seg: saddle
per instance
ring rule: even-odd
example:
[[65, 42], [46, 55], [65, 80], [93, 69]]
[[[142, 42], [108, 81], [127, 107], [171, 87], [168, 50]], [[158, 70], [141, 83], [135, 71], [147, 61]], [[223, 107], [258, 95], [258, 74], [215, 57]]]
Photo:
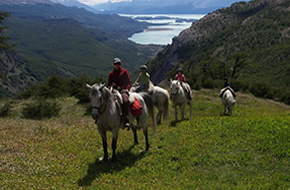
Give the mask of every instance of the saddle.
[[[143, 108], [141, 102], [136, 98], [132, 96], [131, 97], [129, 92], [129, 97], [128, 99], [129, 103], [129, 107], [130, 111], [133, 115], [138, 116], [142, 114], [143, 112]], [[122, 97], [120, 93], [118, 93], [120, 92], [114, 89], [112, 89], [112, 92], [114, 96], [115, 100], [116, 103], [119, 110], [120, 115], [122, 115], [122, 110], [121, 106], [123, 103]]]
[[231, 87], [227, 86], [228, 87], [225, 87], [222, 91], [219, 96], [222, 97], [226, 90], [228, 90], [232, 93], [233, 97], [236, 97], [237, 96], [234, 91]]

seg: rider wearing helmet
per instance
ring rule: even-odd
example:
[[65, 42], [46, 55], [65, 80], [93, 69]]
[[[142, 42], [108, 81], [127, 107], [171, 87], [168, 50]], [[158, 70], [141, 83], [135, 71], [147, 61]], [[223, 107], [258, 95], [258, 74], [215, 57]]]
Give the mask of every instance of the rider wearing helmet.
[[219, 96], [222, 97], [224, 93], [227, 89], [230, 90], [230, 91], [235, 98], [237, 96], [234, 91], [231, 87], [229, 82], [227, 78], [225, 76], [224, 81], [224, 89], [220, 94]]
[[113, 63], [114, 70], [109, 73], [109, 77], [108, 86], [112, 86], [113, 88], [118, 90], [121, 94], [123, 102], [122, 106], [121, 104], [122, 112], [122, 122], [124, 123], [125, 127], [129, 127], [129, 121], [128, 117], [129, 113], [129, 91], [131, 87], [131, 82], [130, 77], [128, 71], [121, 66], [122, 64], [121, 60], [118, 58], [114, 58]]
[[137, 92], [142, 91], [147, 91], [149, 87], [150, 80], [150, 76], [148, 72], [147, 71], [147, 66], [145, 65], [141, 65], [140, 68], [140, 72], [138, 76], [133, 85], [134, 86], [138, 86], [136, 90]]
[[175, 80], [178, 80], [182, 82], [186, 82], [185, 77], [183, 73], [183, 72], [182, 68], [178, 68], [177, 70], [177, 74], [175, 76]]
[[191, 92], [190, 88], [188, 84], [186, 85], [185, 86], [186, 81], [185, 77], [183, 73], [183, 69], [182, 68], [178, 68], [177, 70], [177, 74], [175, 76], [175, 80], [179, 80], [181, 83], [182, 88], [184, 89], [187, 94], [189, 100], [193, 99], [192, 98], [191, 96]]

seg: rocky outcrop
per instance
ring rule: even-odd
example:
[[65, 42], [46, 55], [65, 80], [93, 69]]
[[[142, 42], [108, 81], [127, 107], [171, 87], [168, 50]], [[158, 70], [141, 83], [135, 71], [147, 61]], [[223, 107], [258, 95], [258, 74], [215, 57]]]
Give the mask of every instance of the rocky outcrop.
[[28, 86], [34, 83], [35, 81], [34, 77], [25, 69], [25, 65], [17, 55], [16, 53], [12, 51], [8, 51], [0, 50], [0, 93], [1, 95], [5, 95], [14, 94], [24, 89]]
[[[286, 12], [290, 9], [285, 4], [286, 0], [255, 0], [247, 3], [245, 2], [235, 3], [230, 7], [221, 9], [209, 14], [192, 24], [190, 28], [186, 29], [180, 33], [178, 37], [173, 38], [171, 45], [170, 45], [161, 52], [149, 63], [151, 70], [152, 79], [154, 83], [158, 83], [166, 78], [166, 74], [174, 67], [182, 64], [191, 60], [199, 61], [203, 58], [198, 58], [193, 54], [202, 53], [196, 49], [200, 49], [205, 52], [210, 50], [214, 52], [221, 49], [225, 52], [223, 56], [231, 54], [236, 50], [241, 50], [246, 43], [254, 46], [251, 40], [252, 36], [247, 39], [247, 32], [252, 32], [251, 30], [251, 26], [255, 25], [265, 18], [268, 13], [265, 9], [273, 11], [279, 14], [284, 14], [282, 12]], [[289, 37], [289, 28], [285, 28], [282, 30], [277, 32], [281, 33], [281, 38]], [[226, 40], [231, 38], [237, 40], [237, 42], [234, 41], [230, 42], [226, 42]], [[257, 33], [257, 38], [259, 38], [259, 31], [253, 31]], [[259, 39], [259, 44], [263, 39]], [[187, 51], [184, 56], [183, 51]], [[248, 31], [243, 28], [247, 27]], [[219, 39], [219, 43], [215, 41]], [[274, 21], [277, 18], [273, 18]], [[278, 22], [274, 22], [275, 25]], [[251, 49], [252, 47], [247, 48]]]

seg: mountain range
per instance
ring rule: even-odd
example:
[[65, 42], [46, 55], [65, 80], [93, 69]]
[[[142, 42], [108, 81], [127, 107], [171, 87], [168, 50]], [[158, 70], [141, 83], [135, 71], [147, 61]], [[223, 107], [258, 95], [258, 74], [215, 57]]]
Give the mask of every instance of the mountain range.
[[136, 0], [116, 2], [109, 1], [105, 3], [97, 4], [92, 6], [88, 6], [83, 4], [76, 0], [52, 0], [56, 2], [63, 4], [67, 6], [75, 6], [88, 9], [87, 10], [100, 12], [107, 13], [114, 13], [119, 14], [117, 13], [128, 14], [187, 14], [206, 14], [220, 8], [229, 6], [233, 3], [238, 1], [236, 0], [222, 0], [224, 1], [216, 0], [165, 0], [167, 1], [161, 0]]
[[[8, 26], [7, 35], [11, 37], [10, 42], [16, 44], [13, 49], [17, 56], [17, 60], [21, 62], [21, 67], [17, 67], [19, 71], [18, 74], [8, 74], [2, 69], [3, 73], [0, 74], [5, 77], [0, 77], [0, 82], [6, 94], [12, 92], [25, 88], [26, 83], [14, 82], [17, 80], [22, 80], [20, 75], [26, 75], [28, 78], [33, 77], [35, 82], [44, 80], [49, 76], [54, 75], [69, 76], [73, 77], [85, 74], [92, 77], [99, 77], [106, 76], [112, 68], [111, 64], [114, 57], [120, 57], [123, 61], [125, 67], [130, 71], [135, 71], [140, 65], [148, 61], [155, 55], [157, 51], [161, 50], [161, 46], [150, 46], [138, 45], [126, 39], [136, 32], [146, 29], [148, 24], [135, 21], [131, 18], [114, 15], [95, 14], [82, 8], [72, 7], [68, 7], [61, 4], [50, 1], [38, 0], [0, 0], [1, 11], [9, 12], [11, 16], [5, 19], [4, 25]], [[1, 68], [15, 68], [14, 62], [8, 63], [4, 53], [3, 52], [1, 60]]]

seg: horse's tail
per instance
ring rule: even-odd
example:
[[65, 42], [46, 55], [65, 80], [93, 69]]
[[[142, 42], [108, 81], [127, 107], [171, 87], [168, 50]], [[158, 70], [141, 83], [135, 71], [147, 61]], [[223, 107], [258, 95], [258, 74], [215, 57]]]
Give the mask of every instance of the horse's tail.
[[166, 96], [165, 104], [164, 102], [163, 109], [163, 118], [164, 120], [168, 120], [169, 118], [169, 100], [170, 98], [168, 93]]
[[148, 93], [144, 92], [140, 92], [139, 94], [141, 95], [144, 100], [146, 105], [148, 109], [149, 114], [151, 117], [154, 133], [156, 132], [156, 122], [155, 113], [154, 104], [152, 98]]

